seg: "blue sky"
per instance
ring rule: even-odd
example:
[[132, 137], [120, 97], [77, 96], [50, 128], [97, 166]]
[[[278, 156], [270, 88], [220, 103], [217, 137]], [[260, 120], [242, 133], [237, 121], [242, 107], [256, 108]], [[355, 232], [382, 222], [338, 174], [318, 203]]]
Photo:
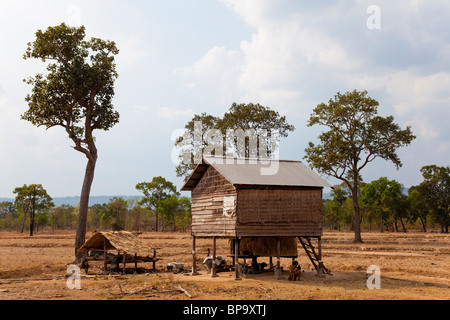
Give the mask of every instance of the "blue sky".
[[317, 104], [328, 101], [337, 91], [368, 90], [370, 96], [380, 102], [379, 111], [380, 115], [392, 115], [402, 127], [410, 126], [418, 138], [409, 146], [398, 151], [404, 166], [397, 171], [390, 162], [376, 161], [363, 170], [364, 181], [369, 181], [384, 176], [395, 179], [408, 187], [421, 182], [420, 167], [427, 164], [449, 165], [450, 151], [449, 109], [450, 95], [450, 3], [445, 0], [375, 1], [380, 10], [380, 29], [368, 29], [367, 21], [372, 15], [366, 11], [373, 1], [219, 0], [88, 1], [0, 1], [0, 116], [0, 197], [13, 197], [13, 189], [24, 184], [41, 183], [53, 197], [80, 195], [86, 161], [84, 156], [71, 148], [71, 142], [62, 130], [37, 128], [19, 118], [27, 108], [24, 98], [30, 89], [21, 79], [45, 71], [42, 62], [21, 59], [27, 43], [34, 40], [35, 30], [62, 23], [86, 26], [87, 35], [115, 41], [121, 51], [117, 58], [119, 77], [116, 83], [115, 107], [121, 115], [120, 123], [109, 131], [96, 133], [99, 155], [91, 195], [136, 195], [135, 184], [161, 175], [181, 186], [183, 181], [175, 176], [175, 164], [171, 161], [172, 133], [191, 119], [194, 113], [206, 112], [220, 117], [234, 103], [259, 103], [280, 112], [297, 129], [281, 142], [280, 159], [302, 159], [308, 141], [315, 141], [322, 128], [305, 126], [310, 114]]

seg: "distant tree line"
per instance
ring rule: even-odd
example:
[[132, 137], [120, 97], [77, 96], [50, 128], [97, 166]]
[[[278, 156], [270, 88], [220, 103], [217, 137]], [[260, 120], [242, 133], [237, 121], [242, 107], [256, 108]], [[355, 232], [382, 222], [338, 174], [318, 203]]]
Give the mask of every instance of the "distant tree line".
[[[423, 180], [419, 185], [410, 187], [406, 195], [405, 188], [397, 181], [382, 177], [369, 183], [361, 183], [359, 190], [359, 204], [362, 214], [362, 224], [369, 231], [378, 229], [381, 233], [387, 230], [407, 232], [409, 226], [427, 233], [429, 225], [436, 226], [441, 233], [447, 233], [450, 222], [450, 168], [433, 165], [421, 167]], [[353, 205], [350, 191], [344, 183], [332, 189], [331, 199], [324, 200], [323, 210], [325, 227], [335, 230], [353, 230]]]
[[[137, 185], [137, 190], [145, 191], [143, 196], [138, 196], [127, 199], [120, 197], [114, 197], [107, 203], [93, 205], [89, 207], [87, 218], [87, 230], [94, 230], [165, 231], [188, 231], [191, 221], [190, 208], [190, 198], [180, 196], [173, 184], [162, 177], [155, 177], [150, 183], [144, 182]], [[17, 195], [14, 202], [0, 202], [0, 230], [18, 231], [22, 232], [29, 231], [31, 237], [35, 231], [46, 227], [52, 230], [61, 230], [76, 229], [78, 223], [79, 207], [66, 204], [55, 206], [52, 199], [41, 185], [25, 185], [14, 190]]]
[[[359, 203], [362, 214], [362, 226], [369, 231], [383, 231], [406, 232], [411, 228], [428, 232], [430, 227], [437, 229], [442, 233], [447, 233], [450, 222], [450, 167], [441, 167], [434, 165], [421, 167], [423, 180], [419, 185], [410, 187], [406, 194], [404, 186], [395, 180], [390, 180], [386, 177], [382, 177], [369, 183], [361, 183], [359, 190]], [[174, 184], [162, 177], [155, 177], [149, 182], [137, 183], [136, 188], [143, 195], [130, 198], [114, 197], [107, 203], [93, 205], [89, 207], [87, 219], [87, 230], [174, 231], [187, 231], [191, 223], [191, 207], [190, 198], [180, 196]], [[14, 202], [5, 201], [0, 203], [0, 230], [29, 231], [30, 235], [45, 227], [55, 230], [77, 229], [79, 207], [65, 204], [56, 207], [42, 185], [33, 184], [15, 188], [16, 197]], [[324, 227], [333, 230], [353, 230], [353, 199], [347, 185], [343, 183], [331, 190], [331, 198], [323, 201]]]

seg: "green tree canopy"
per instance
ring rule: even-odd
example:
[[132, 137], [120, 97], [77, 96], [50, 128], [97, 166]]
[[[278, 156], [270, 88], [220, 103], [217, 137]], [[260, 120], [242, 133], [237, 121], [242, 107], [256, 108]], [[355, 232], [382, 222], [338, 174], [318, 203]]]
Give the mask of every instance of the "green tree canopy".
[[229, 110], [225, 113], [223, 117], [218, 119], [215, 127], [225, 133], [228, 130], [241, 129], [245, 130], [249, 129], [253, 129], [257, 131], [257, 133], [261, 130], [270, 130], [277, 129], [282, 137], [287, 137], [289, 132], [295, 130], [294, 126], [287, 123], [285, 116], [282, 116], [277, 112], [267, 107], [257, 104], [250, 103], [246, 104], [241, 104], [233, 103]]
[[75, 218], [76, 217], [74, 213], [75, 209], [72, 205], [64, 204], [61, 205], [53, 209], [50, 213], [49, 222], [52, 228], [52, 230], [65, 228], [73, 226], [72, 225], [72, 223]]
[[13, 202], [7, 201], [2, 201], [4, 202], [0, 202], [0, 229], [14, 229], [15, 226], [19, 217], [19, 213]]
[[113, 231], [125, 230], [125, 225], [126, 215], [128, 211], [128, 203], [124, 198], [120, 197], [113, 197], [107, 204], [108, 209], [105, 213], [102, 218], [103, 219], [111, 223]]
[[26, 213], [30, 212], [30, 236], [34, 236], [33, 235], [35, 220], [35, 214], [54, 206], [52, 199], [48, 194], [41, 184], [35, 184], [27, 185], [25, 184], [24, 186], [15, 188], [13, 192], [15, 194], [17, 194], [15, 200], [15, 205], [21, 207], [24, 213], [24, 218], [22, 226], [22, 233], [23, 231], [23, 225], [25, 221], [26, 217]]
[[415, 137], [409, 127], [402, 129], [395, 123], [393, 116], [383, 117], [379, 116], [377, 109], [379, 102], [367, 96], [367, 91], [359, 91], [355, 90], [344, 94], [338, 93], [327, 103], [321, 103], [312, 112], [307, 126], [321, 125], [329, 128], [329, 130], [319, 135], [320, 144], [316, 145], [310, 141], [305, 151], [305, 160], [320, 173], [334, 177], [346, 183], [352, 194], [354, 210], [354, 225], [355, 235], [354, 242], [362, 242], [360, 225], [362, 220], [358, 201], [359, 196], [358, 192], [359, 182], [361, 178], [361, 170], [365, 168], [367, 164], [378, 158], [393, 162], [397, 169], [402, 165], [396, 149], [410, 144]]
[[[278, 148], [277, 144], [279, 137], [287, 137], [290, 131], [294, 131], [295, 127], [287, 122], [286, 117], [267, 107], [257, 104], [250, 103], [246, 104], [241, 104], [233, 103], [229, 110], [221, 117], [215, 117], [205, 113], [198, 115], [194, 115], [193, 119], [186, 124], [185, 129], [185, 134], [175, 140], [175, 146], [185, 148], [186, 152], [180, 155], [181, 162], [176, 168], [177, 175], [186, 179], [195, 167], [197, 162], [206, 151], [216, 155], [228, 155], [231, 153], [239, 157], [254, 157], [265, 158], [269, 155], [273, 155]], [[242, 141], [236, 137], [231, 141], [227, 140], [227, 132], [237, 133], [242, 135]], [[276, 130], [279, 136], [272, 136]], [[201, 122], [201, 126], [195, 125]], [[221, 149], [218, 151], [215, 145]]]
[[165, 219], [165, 225], [173, 230], [177, 227], [183, 230], [189, 226], [191, 222], [191, 218], [190, 215], [191, 211], [191, 207], [190, 198], [184, 197], [180, 197], [176, 195], [173, 195], [159, 201], [156, 209], [159, 214]]
[[373, 210], [377, 213], [380, 219], [380, 231], [383, 232], [383, 226], [389, 217], [391, 220], [394, 231], [397, 231], [397, 219], [401, 222], [403, 230], [406, 233], [406, 228], [402, 219], [407, 215], [406, 204], [406, 195], [403, 194], [403, 186], [395, 180], [389, 180], [384, 176], [365, 185], [362, 190], [362, 202], [371, 206]]
[[[214, 142], [206, 133], [210, 130], [215, 129], [215, 127], [219, 118], [210, 115], [206, 113], [194, 116], [185, 126], [185, 131], [184, 135], [177, 138], [175, 142], [175, 146], [183, 148], [183, 154], [179, 155], [180, 163], [176, 168], [176, 173], [178, 177], [184, 177], [187, 179], [191, 171], [195, 168], [197, 159], [200, 159], [203, 151], [208, 145]], [[202, 126], [198, 126], [199, 122]]]
[[445, 166], [429, 165], [421, 168], [421, 170], [424, 180], [420, 185], [415, 187], [422, 196], [434, 219], [440, 224], [442, 233], [448, 233], [448, 227], [450, 223], [450, 166]]
[[419, 220], [421, 221], [422, 227], [423, 232], [427, 232], [426, 224], [428, 215], [429, 215], [429, 210], [427, 202], [426, 196], [419, 191], [416, 186], [412, 186], [412, 187], [408, 189], [408, 197], [407, 199], [409, 207], [410, 218], [413, 222]]
[[11, 213], [14, 214], [16, 210], [13, 202], [7, 201], [2, 201], [4, 202], [0, 202], [0, 218], [5, 218], [7, 215]]
[[136, 189], [143, 193], [143, 196], [138, 204], [146, 206], [150, 210], [155, 213], [156, 220], [155, 225], [155, 230], [158, 231], [158, 226], [159, 222], [158, 220], [159, 214], [157, 209], [159, 202], [171, 196], [178, 196], [179, 194], [177, 191], [176, 186], [171, 182], [160, 176], [153, 178], [151, 182], [141, 182], [136, 185]]
[[48, 27], [46, 31], [37, 30], [36, 35], [36, 40], [28, 44], [24, 59], [40, 59], [47, 64], [47, 75], [38, 74], [25, 80], [33, 87], [31, 93], [26, 96], [29, 108], [22, 116], [22, 119], [29, 121], [38, 127], [42, 126], [47, 129], [58, 126], [63, 128], [74, 144], [74, 149], [84, 154], [88, 160], [81, 192], [79, 218], [75, 246], [75, 251], [84, 244], [86, 230], [89, 196], [94, 174], [98, 154], [93, 133], [96, 129], [107, 131], [119, 121], [119, 113], [113, 109], [114, 84], [117, 77], [116, 66], [113, 58], [119, 51], [114, 42], [95, 38], [85, 41], [85, 27], [70, 27], [63, 23], [54, 27]]

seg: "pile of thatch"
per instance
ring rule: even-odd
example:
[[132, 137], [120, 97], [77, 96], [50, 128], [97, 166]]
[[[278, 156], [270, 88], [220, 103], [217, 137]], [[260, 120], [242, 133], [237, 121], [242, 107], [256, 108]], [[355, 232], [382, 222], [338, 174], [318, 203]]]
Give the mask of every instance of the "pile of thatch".
[[[256, 238], [244, 238], [240, 240], [239, 245], [239, 254], [244, 255], [264, 257], [277, 257], [277, 238], [273, 237], [258, 237]], [[280, 237], [280, 257], [297, 257], [297, 241], [295, 237]], [[234, 242], [231, 238], [229, 242], [230, 248], [230, 253], [234, 255]]]
[[110, 250], [114, 249], [121, 252], [125, 252], [129, 254], [136, 254], [144, 256], [151, 254], [151, 248], [136, 235], [134, 233], [123, 231], [115, 231], [113, 232], [98, 232], [89, 238], [85, 243], [78, 251], [104, 250], [105, 242], [106, 240], [106, 249]]

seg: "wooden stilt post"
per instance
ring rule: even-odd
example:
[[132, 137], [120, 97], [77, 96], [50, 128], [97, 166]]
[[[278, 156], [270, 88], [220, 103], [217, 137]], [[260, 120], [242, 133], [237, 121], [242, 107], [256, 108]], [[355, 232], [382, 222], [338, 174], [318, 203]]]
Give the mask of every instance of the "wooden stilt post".
[[241, 280], [240, 276], [239, 275], [239, 265], [238, 261], [239, 253], [239, 240], [237, 236], [234, 241], [236, 243], [234, 243], [235, 263], [235, 267], [234, 280]]
[[322, 254], [321, 241], [321, 237], [318, 237], [318, 257], [320, 262], [322, 259]]
[[200, 274], [196, 271], [196, 238], [197, 237], [193, 236], [193, 240], [192, 257], [193, 261], [192, 262], [192, 268], [191, 275], [196, 275]]
[[325, 277], [324, 271], [324, 267], [322, 259], [322, 254], [321, 241], [321, 237], [318, 237], [318, 261], [317, 276], [320, 277]]
[[127, 274], [126, 273], [126, 253], [124, 250], [123, 255], [123, 275]]
[[281, 279], [281, 270], [280, 259], [281, 243], [280, 238], [277, 238], [277, 265], [275, 270], [275, 274], [274, 275], [275, 279]]
[[88, 259], [87, 259], [89, 256], [89, 250], [86, 250], [86, 257], [84, 258], [82, 259], [82, 266], [83, 264], [83, 259], [84, 259], [84, 262], [86, 263], [84, 263], [86, 275], [88, 274], [89, 265], [88, 263]]
[[216, 237], [213, 237], [213, 251], [212, 262], [211, 273], [211, 277], [217, 277], [218, 275], [216, 273], [217, 269], [216, 258]]
[[107, 274], [107, 241], [105, 237], [104, 240], [104, 273]]

